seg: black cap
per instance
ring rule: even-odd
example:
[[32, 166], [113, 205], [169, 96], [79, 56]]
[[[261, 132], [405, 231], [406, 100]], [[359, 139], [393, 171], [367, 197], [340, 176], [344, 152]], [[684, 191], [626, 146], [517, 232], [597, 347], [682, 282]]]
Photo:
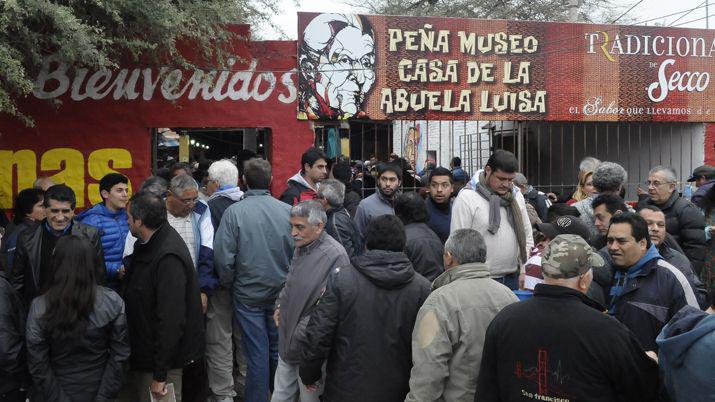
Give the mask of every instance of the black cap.
[[582, 237], [587, 243], [590, 239], [590, 232], [587, 226], [578, 218], [574, 216], [566, 215], [557, 218], [555, 222], [551, 223], [540, 223], [536, 225], [537, 229], [547, 237], [547, 238], [552, 239], [556, 238], [559, 234], [574, 234]]
[[709, 178], [715, 177], [715, 167], [708, 165], [704, 165], [697, 168], [693, 170], [691, 177], [686, 181], [691, 182], [695, 181], [700, 177], [705, 176]]

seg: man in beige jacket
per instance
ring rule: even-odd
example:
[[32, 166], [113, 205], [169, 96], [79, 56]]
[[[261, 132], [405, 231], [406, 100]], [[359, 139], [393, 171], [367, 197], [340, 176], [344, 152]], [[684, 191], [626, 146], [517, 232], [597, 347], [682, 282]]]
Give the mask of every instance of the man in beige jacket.
[[479, 369], [486, 330], [495, 315], [504, 307], [517, 301], [517, 297], [505, 286], [491, 279], [485, 262], [487, 250], [484, 239], [478, 231], [471, 229], [461, 229], [452, 233], [445, 244], [444, 259], [445, 272], [435, 279], [432, 291], [419, 311], [412, 337], [412, 351], [413, 365], [410, 378], [410, 391], [405, 400], [409, 402], [424, 401], [473, 401]]

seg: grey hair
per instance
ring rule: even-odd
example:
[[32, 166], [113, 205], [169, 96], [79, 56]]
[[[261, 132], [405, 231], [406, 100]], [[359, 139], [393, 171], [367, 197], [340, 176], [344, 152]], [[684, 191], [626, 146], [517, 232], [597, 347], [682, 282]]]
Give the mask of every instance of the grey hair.
[[235, 187], [238, 183], [238, 170], [235, 164], [227, 159], [222, 159], [211, 164], [208, 170], [208, 175], [210, 179], [218, 182], [220, 186], [225, 186], [230, 185]]
[[151, 176], [142, 183], [140, 188], [140, 192], [145, 191], [160, 197], [164, 197], [168, 189], [168, 182], [164, 178], [157, 176]]
[[595, 171], [598, 166], [601, 162], [601, 161], [594, 157], [589, 156], [582, 159], [579, 165], [579, 170], [583, 172], [591, 172]]
[[613, 162], [601, 162], [595, 170], [592, 176], [593, 185], [598, 193], [607, 192], [618, 192], [627, 180], [627, 171], [620, 165]]
[[526, 185], [528, 182], [527, 178], [521, 173], [516, 173], [513, 179], [513, 182], [518, 186]]
[[482, 263], [486, 262], [487, 250], [483, 236], [477, 230], [471, 229], [459, 229], [451, 233], [444, 246], [445, 251], [449, 252], [454, 259], [461, 264], [474, 263]]
[[344, 202], [345, 190], [345, 185], [338, 180], [334, 179], [329, 179], [321, 181], [318, 191], [318, 195], [323, 197], [327, 200], [328, 204], [332, 207], [337, 207], [342, 206]]
[[649, 176], [655, 173], [659, 172], [663, 172], [668, 183], [676, 183], [677, 181], [677, 175], [675, 170], [671, 167], [669, 167], [660, 165], [653, 168], [649, 171]]
[[186, 174], [181, 174], [176, 176], [171, 180], [169, 190], [175, 195], [179, 195], [188, 190], [198, 189], [198, 183], [190, 176]]
[[322, 221], [324, 225], [327, 221], [327, 216], [319, 201], [311, 200], [298, 203], [291, 208], [290, 217], [300, 217], [307, 218], [308, 224], [315, 226], [319, 225]]

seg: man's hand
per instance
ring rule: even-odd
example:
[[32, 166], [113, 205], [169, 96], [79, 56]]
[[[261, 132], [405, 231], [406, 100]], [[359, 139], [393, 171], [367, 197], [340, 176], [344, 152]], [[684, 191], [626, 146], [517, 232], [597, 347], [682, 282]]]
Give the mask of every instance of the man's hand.
[[643, 190], [638, 184], [637, 189], [637, 195], [646, 195], [649, 193], [645, 190]]
[[167, 394], [166, 383], [167, 382], [158, 382], [155, 380], [153, 380], [150, 386], [150, 388], [151, 392], [157, 396], [163, 396]]
[[524, 290], [525, 278], [525, 273], [520, 273], [518, 279], [518, 286], [520, 290]]
[[118, 279], [123, 279], [123, 278], [126, 274], [126, 269], [123, 265], [119, 268], [118, 273]]
[[652, 351], [647, 351], [645, 352], [648, 357], [655, 361], [655, 363], [658, 363], [658, 357], [656, 352]]
[[316, 392], [321, 384], [321, 382], [320, 380], [315, 383], [310, 385], [305, 385], [306, 390], [310, 392]]
[[202, 308], [203, 313], [206, 314], [208, 306], [208, 297], [205, 293], [201, 292], [200, 294], [201, 298], [201, 302]]
[[276, 308], [274, 312], [273, 317], [276, 327], [279, 327], [280, 315], [280, 309], [278, 308]]

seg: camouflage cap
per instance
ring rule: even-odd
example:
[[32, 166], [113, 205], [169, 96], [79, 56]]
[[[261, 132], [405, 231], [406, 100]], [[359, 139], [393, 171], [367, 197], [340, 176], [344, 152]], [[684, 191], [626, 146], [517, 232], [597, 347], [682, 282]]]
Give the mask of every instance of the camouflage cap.
[[566, 279], [575, 277], [581, 275], [586, 272], [592, 267], [599, 267], [604, 265], [604, 261], [602, 257], [591, 248], [591, 247], [581, 236], [573, 234], [562, 234], [555, 237], [546, 247], [542, 255], [542, 269], [544, 276], [555, 279]]

